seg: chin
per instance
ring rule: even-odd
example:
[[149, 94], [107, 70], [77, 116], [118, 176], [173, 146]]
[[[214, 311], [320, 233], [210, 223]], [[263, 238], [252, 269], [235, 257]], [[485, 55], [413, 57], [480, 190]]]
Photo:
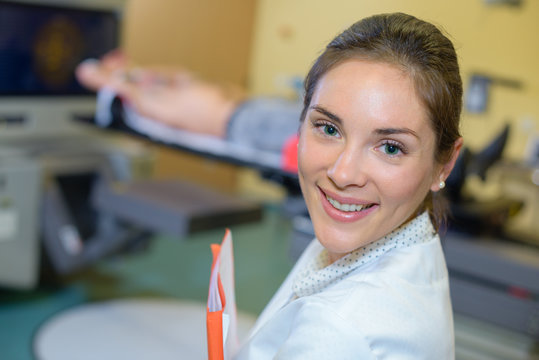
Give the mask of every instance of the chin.
[[376, 240], [377, 239], [371, 239], [362, 235], [363, 231], [356, 229], [345, 229], [348, 227], [338, 224], [331, 226], [315, 226], [315, 233], [317, 238], [325, 249], [326, 248], [329, 253], [339, 258]]

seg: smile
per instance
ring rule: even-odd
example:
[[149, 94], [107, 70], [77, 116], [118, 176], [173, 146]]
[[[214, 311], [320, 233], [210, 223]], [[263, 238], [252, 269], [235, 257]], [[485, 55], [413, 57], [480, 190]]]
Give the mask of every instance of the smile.
[[[364, 201], [357, 200], [357, 202], [352, 199], [340, 198], [328, 191], [318, 188], [321, 196], [320, 197], [322, 207], [327, 215], [334, 220], [340, 223], [346, 223], [355, 222], [365, 218], [374, 212], [376, 212], [380, 205], [376, 203], [371, 203]], [[334, 199], [339, 198], [339, 200]]]
[[373, 206], [375, 204], [342, 204], [337, 201], [337, 200], [333, 199], [327, 195], [326, 194], [326, 198], [331, 205], [335, 208], [341, 211], [347, 212], [351, 212], [360, 211], [364, 209], [367, 209]]

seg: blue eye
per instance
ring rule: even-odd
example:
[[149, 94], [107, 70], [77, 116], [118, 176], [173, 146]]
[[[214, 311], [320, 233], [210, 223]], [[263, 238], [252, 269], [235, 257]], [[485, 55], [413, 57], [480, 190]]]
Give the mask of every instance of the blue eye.
[[338, 134], [338, 132], [336, 128], [334, 126], [330, 125], [324, 125], [323, 128], [325, 134], [329, 136], [334, 136]]

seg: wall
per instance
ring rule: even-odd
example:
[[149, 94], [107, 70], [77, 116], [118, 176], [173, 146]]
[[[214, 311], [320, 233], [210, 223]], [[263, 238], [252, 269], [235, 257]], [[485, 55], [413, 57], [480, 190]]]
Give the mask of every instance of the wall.
[[255, 0], [249, 0], [137, 0], [130, 0], [126, 2], [123, 45], [130, 57], [138, 64], [181, 65], [195, 71], [200, 75], [216, 81], [225, 81], [244, 84], [246, 80], [254, 15]]
[[487, 112], [480, 115], [463, 112], [462, 131], [467, 145], [476, 150], [488, 142], [502, 127], [507, 120], [514, 126], [506, 152], [509, 157], [521, 159], [525, 154], [526, 144], [531, 133], [539, 137], [539, 45], [537, 38], [539, 32], [539, 2], [534, 0], [523, 0], [523, 6], [517, 8], [497, 5], [487, 5], [485, 1], [477, 0], [432, 1], [420, 0], [388, 0], [366, 1], [340, 0], [259, 0], [258, 5], [250, 71], [250, 87], [254, 93], [290, 95], [282, 80], [292, 76], [304, 76], [317, 55], [329, 40], [346, 27], [362, 17], [377, 13], [403, 11], [440, 25], [449, 34], [454, 43], [459, 55], [463, 80], [466, 86], [471, 72], [480, 71], [497, 76], [521, 81], [525, 89], [518, 91], [496, 86], [492, 88], [490, 105]]
[[[143, 65], [183, 66], [212, 81], [245, 85], [247, 76], [255, 5], [255, 0], [127, 0], [124, 13], [124, 17], [122, 47], [134, 64]], [[156, 155], [155, 178], [183, 178], [226, 191], [235, 191], [237, 186], [237, 170], [234, 166], [161, 146], [154, 145]]]

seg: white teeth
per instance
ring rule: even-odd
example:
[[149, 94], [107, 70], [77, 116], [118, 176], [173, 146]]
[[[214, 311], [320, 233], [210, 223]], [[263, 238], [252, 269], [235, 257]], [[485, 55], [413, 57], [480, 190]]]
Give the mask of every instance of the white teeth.
[[347, 212], [360, 211], [367, 206], [356, 204], [342, 204], [335, 200], [327, 196], [326, 197], [327, 199], [334, 208]]

